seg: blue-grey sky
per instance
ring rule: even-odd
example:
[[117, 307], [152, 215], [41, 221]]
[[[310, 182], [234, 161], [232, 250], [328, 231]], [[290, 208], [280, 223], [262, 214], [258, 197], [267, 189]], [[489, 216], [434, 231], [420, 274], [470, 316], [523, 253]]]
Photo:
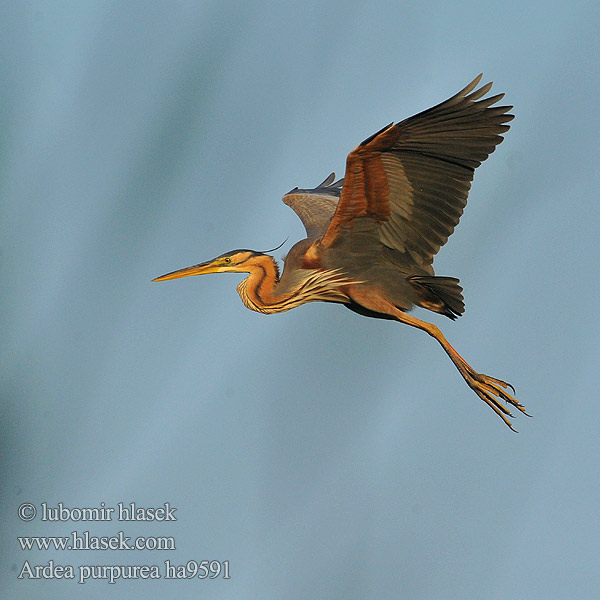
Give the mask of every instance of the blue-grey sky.
[[[5, 598], [83, 598], [378, 598], [596, 598], [600, 579], [599, 364], [599, 176], [600, 9], [597, 2], [227, 2], [97, 2], [4, 2], [0, 24], [0, 209], [2, 448], [0, 576]], [[469, 390], [439, 346], [424, 333], [396, 323], [366, 319], [334, 305], [314, 303], [274, 317], [248, 312], [234, 290], [242, 275], [216, 275], [155, 284], [151, 278], [239, 247], [270, 249], [289, 237], [278, 258], [303, 234], [302, 224], [279, 197], [291, 188], [315, 185], [333, 170], [342, 176], [347, 152], [372, 132], [448, 98], [481, 72], [514, 107], [515, 118], [503, 144], [477, 172], [464, 218], [435, 261], [436, 273], [461, 278], [468, 310], [457, 322], [420, 310], [415, 313], [436, 323], [474, 368], [511, 381], [533, 418], [515, 418], [516, 436]], [[22, 503], [115, 508], [118, 503], [176, 507], [177, 522], [145, 523], [19, 520], [17, 512]], [[173, 536], [177, 549], [170, 551], [23, 551], [18, 536], [69, 536], [73, 530], [100, 536]], [[159, 565], [159, 580], [18, 580], [23, 564], [46, 565], [51, 561], [78, 569], [85, 565]], [[175, 564], [206, 560], [229, 561], [231, 580], [165, 580], [165, 560]]]

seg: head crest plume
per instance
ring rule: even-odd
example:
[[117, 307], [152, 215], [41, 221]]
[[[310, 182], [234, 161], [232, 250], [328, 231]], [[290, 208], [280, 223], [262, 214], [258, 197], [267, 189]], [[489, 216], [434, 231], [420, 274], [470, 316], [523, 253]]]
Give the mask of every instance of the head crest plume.
[[281, 244], [274, 248], [269, 250], [262, 251], [261, 254], [265, 254], [273, 252], [279, 249], [287, 242], [289, 238], [286, 238]]

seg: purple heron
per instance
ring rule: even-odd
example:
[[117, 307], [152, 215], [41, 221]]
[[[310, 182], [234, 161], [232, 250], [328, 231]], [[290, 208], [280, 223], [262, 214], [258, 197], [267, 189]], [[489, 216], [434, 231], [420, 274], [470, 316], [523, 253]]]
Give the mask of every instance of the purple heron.
[[228, 252], [206, 262], [169, 273], [153, 280], [158, 281], [218, 272], [249, 273], [236, 289], [247, 308], [266, 314], [282, 312], [312, 301], [337, 302], [362, 315], [398, 321], [423, 330], [438, 341], [469, 386], [512, 430], [510, 405], [526, 414], [524, 408], [513, 396], [515, 389], [506, 382], [475, 371], [450, 344], [437, 326], [407, 313], [415, 305], [454, 319], [464, 312], [462, 289], [457, 278], [435, 276], [432, 265], [434, 256], [452, 233], [463, 212], [475, 169], [495, 150], [514, 115], [507, 113], [513, 106], [494, 106], [505, 94], [484, 97], [491, 88], [491, 82], [476, 89], [481, 79], [481, 75], [450, 99], [399, 123], [388, 125], [359, 144], [347, 157], [345, 177], [336, 182], [334, 173], [314, 189], [293, 189], [283, 197], [283, 202], [294, 210], [305, 226], [307, 238], [295, 244], [284, 259], [285, 267], [281, 275], [276, 261], [268, 254], [245, 249]]

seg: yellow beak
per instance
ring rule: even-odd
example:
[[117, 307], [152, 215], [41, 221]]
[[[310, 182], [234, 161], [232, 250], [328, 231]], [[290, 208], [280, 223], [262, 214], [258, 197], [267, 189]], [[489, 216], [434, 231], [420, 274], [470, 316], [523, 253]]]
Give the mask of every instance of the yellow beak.
[[203, 263], [182, 269], [163, 275], [152, 280], [153, 282], [158, 281], [162, 281], [179, 278], [190, 276], [212, 273], [219, 271], [220, 266], [214, 265], [214, 260], [209, 262]]

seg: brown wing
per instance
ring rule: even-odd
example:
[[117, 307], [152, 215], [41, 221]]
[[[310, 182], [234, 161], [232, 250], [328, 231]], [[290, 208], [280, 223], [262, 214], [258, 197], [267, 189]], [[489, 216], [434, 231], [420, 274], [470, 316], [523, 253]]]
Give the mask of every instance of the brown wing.
[[351, 236], [356, 219], [370, 219], [376, 228], [381, 245], [409, 254], [416, 263], [424, 266], [432, 263], [433, 257], [450, 236], [458, 222], [465, 206], [475, 168], [480, 165], [503, 139], [499, 134], [509, 130], [507, 124], [514, 116], [506, 113], [512, 106], [490, 107], [502, 98], [503, 94], [481, 99], [491, 88], [491, 82], [474, 91], [481, 78], [480, 74], [474, 81], [445, 102], [396, 124], [392, 124], [365, 140], [348, 155], [342, 194], [335, 213], [321, 241], [323, 247], [330, 247], [341, 236]]

